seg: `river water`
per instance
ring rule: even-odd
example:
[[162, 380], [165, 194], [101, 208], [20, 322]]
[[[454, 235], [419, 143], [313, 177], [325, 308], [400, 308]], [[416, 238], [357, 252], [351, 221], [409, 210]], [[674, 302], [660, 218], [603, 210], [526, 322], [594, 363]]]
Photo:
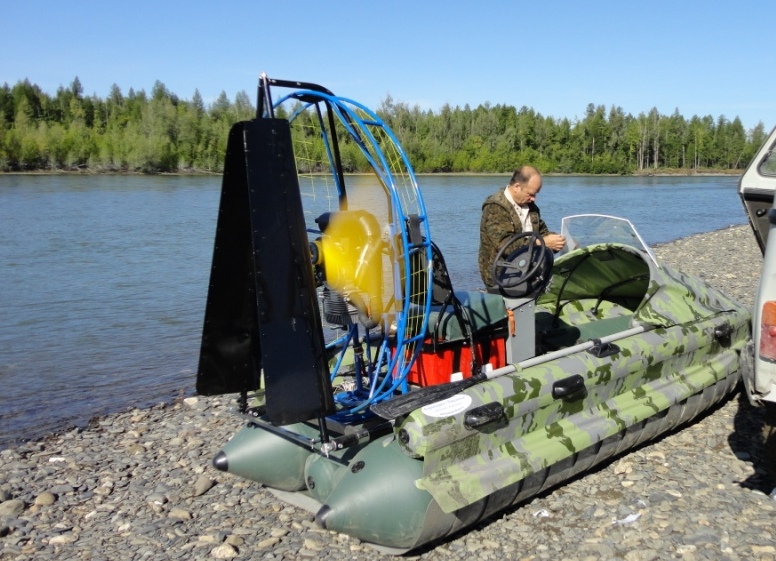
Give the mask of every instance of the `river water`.
[[[220, 177], [62, 176], [0, 175], [0, 420], [0, 449], [16, 440], [30, 438], [86, 422], [90, 417], [136, 406], [145, 406], [193, 393], [221, 182]], [[737, 177], [563, 177], [547, 177], [538, 201], [549, 228], [557, 230], [564, 215], [592, 212], [622, 216], [632, 220], [648, 244], [659, 244], [698, 233], [746, 223], [746, 217], [737, 194]], [[506, 176], [420, 176], [433, 239], [442, 249], [456, 288], [477, 288], [480, 284], [476, 261], [480, 203], [507, 180]]]

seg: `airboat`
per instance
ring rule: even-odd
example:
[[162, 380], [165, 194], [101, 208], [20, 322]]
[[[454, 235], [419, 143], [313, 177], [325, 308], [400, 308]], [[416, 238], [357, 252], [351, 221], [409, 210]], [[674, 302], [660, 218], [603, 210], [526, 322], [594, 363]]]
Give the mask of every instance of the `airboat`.
[[[234, 394], [243, 425], [212, 459], [216, 469], [262, 484], [284, 500], [312, 511], [319, 527], [352, 536], [396, 555], [440, 541], [693, 419], [728, 395], [738, 385], [740, 352], [750, 338], [750, 314], [745, 308], [703, 281], [660, 263], [628, 220], [600, 215], [566, 217], [562, 226], [568, 245], [554, 258], [530, 232], [515, 251], [502, 250], [493, 264], [497, 286], [470, 290], [454, 289], [443, 258], [444, 240], [433, 240], [418, 180], [394, 133], [375, 111], [315, 84], [274, 79], [261, 75], [256, 119], [236, 124], [229, 133], [197, 379], [199, 395]], [[367, 178], [348, 173], [366, 166], [373, 171]]]

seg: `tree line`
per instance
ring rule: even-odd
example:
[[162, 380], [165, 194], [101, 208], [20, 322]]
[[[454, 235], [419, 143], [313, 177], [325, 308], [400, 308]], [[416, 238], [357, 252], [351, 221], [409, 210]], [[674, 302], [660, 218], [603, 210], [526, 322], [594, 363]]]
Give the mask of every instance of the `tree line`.
[[[417, 172], [457, 172], [506, 173], [526, 162], [547, 173], [627, 174], [666, 171], [682, 172], [743, 170], [767, 136], [762, 122], [747, 132], [737, 116], [731, 121], [723, 115], [685, 118], [677, 110], [671, 115], [660, 114], [656, 108], [634, 116], [618, 107], [588, 104], [583, 117], [574, 119], [545, 116], [527, 107], [485, 103], [474, 108], [444, 105], [440, 110], [425, 110], [386, 98], [376, 110], [394, 131]], [[190, 100], [181, 99], [158, 80], [149, 94], [131, 89], [125, 96], [115, 83], [105, 99], [86, 95], [77, 76], [67, 88], [60, 86], [52, 96], [27, 80], [0, 87], [0, 171], [77, 170], [154, 173], [175, 172], [222, 172], [228, 132], [233, 123], [255, 117], [255, 107], [244, 90], [231, 99], [223, 91], [212, 104], [206, 105], [197, 89]], [[346, 158], [346, 172], [364, 171], [362, 158]]]

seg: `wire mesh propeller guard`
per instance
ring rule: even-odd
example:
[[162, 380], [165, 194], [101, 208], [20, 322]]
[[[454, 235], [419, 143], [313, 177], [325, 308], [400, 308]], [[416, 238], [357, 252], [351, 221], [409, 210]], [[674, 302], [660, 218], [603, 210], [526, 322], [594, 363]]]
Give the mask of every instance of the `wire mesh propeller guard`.
[[[407, 376], [424, 339], [430, 307], [430, 287], [431, 239], [424, 205], [412, 167], [391, 130], [378, 115], [357, 102], [315, 89], [300, 89], [286, 95], [263, 111], [265, 115], [289, 119], [304, 213], [324, 321], [335, 323], [324, 327], [332, 379], [338, 411], [333, 417], [341, 421], [356, 421], [370, 415], [368, 406], [408, 391]], [[369, 168], [371, 173], [349, 174]]]

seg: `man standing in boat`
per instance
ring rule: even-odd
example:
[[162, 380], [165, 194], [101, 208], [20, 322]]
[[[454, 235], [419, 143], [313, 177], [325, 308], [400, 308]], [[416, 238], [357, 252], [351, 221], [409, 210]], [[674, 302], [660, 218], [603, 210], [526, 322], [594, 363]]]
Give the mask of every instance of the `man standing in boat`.
[[[492, 275], [493, 262], [501, 247], [510, 237], [523, 232], [534, 232], [543, 238], [547, 248], [555, 252], [561, 250], [565, 243], [565, 238], [561, 235], [551, 232], [541, 217], [539, 207], [534, 203], [542, 187], [542, 177], [538, 170], [531, 166], [521, 166], [513, 174], [507, 186], [487, 198], [483, 203], [480, 228], [479, 267], [482, 279], [487, 288], [496, 285]], [[505, 256], [519, 248], [521, 243], [527, 243], [524, 239], [516, 241], [514, 246], [505, 250]]]

